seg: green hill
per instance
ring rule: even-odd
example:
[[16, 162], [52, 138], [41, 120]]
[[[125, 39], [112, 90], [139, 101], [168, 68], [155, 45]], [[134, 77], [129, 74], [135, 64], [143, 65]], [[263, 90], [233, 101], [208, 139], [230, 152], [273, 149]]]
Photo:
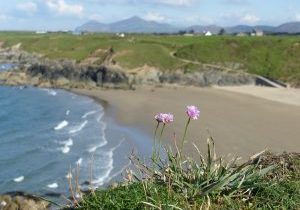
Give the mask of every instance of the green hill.
[[112, 47], [114, 54], [113, 58], [119, 65], [125, 69], [133, 69], [142, 66], [146, 64], [157, 68], [162, 71], [185, 70], [191, 71], [201, 69], [200, 64], [211, 64], [223, 67], [232, 68], [231, 66], [238, 66], [237, 69], [283, 81], [288, 82], [295, 86], [300, 86], [300, 36], [280, 36], [250, 37], [216, 36], [209, 37], [199, 36], [190, 37], [176, 36], [134, 35], [136, 34], [127, 35], [124, 39], [111, 34], [94, 34], [78, 36], [67, 34], [54, 33], [42, 35], [31, 33], [2, 32], [0, 35], [0, 41], [4, 43], [4, 46], [11, 46], [22, 42], [22, 49], [31, 52], [39, 53], [51, 58], [62, 58], [73, 59], [79, 62], [92, 55], [97, 50], [101, 49], [105, 50]]

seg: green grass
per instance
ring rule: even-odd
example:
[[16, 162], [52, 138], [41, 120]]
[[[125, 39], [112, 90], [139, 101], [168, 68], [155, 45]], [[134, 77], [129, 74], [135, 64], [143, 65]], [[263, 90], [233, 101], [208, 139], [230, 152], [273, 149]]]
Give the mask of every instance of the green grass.
[[183, 159], [180, 152], [175, 154], [170, 150], [166, 151], [167, 160], [154, 159], [154, 165], [149, 165], [142, 163], [136, 156], [130, 157], [135, 167], [136, 165], [136, 170], [127, 174], [126, 181], [118, 185], [114, 185], [106, 189], [98, 189], [85, 195], [79, 200], [74, 202], [72, 207], [67, 207], [63, 210], [79, 209], [84, 210], [117, 209], [137, 209], [183, 209], [187, 210], [200, 209], [230, 209], [234, 210], [245, 209], [253, 210], [258, 209], [268, 210], [279, 209], [293, 209], [297, 210], [300, 206], [300, 154], [285, 154], [277, 156], [269, 153], [261, 153], [243, 164], [227, 164], [215, 156], [213, 140], [211, 138], [208, 143], [208, 152], [206, 157], [199, 156], [200, 161], [197, 162], [190, 158]]
[[39, 35], [31, 33], [6, 33], [2, 32], [0, 35], [0, 41], [4, 42], [6, 46], [12, 46], [22, 42], [22, 49], [27, 51], [42, 54], [49, 58], [57, 59], [64, 58], [76, 60], [78, 62], [86, 58], [98, 49], [107, 49], [111, 47], [113, 48], [116, 54], [115, 59], [122, 66], [130, 69], [140, 67], [146, 64], [150, 66], [153, 66], [163, 70], [170, 70], [178, 68], [183, 64], [178, 59], [172, 58], [169, 54], [170, 52], [168, 48], [163, 45], [150, 42], [144, 42], [143, 38], [139, 38], [143, 36], [131, 36], [125, 39], [120, 38], [107, 34], [102, 34], [79, 36], [64, 34]]
[[219, 63], [234, 62], [243, 64], [248, 72], [272, 78], [290, 82], [295, 84], [300, 85], [300, 61], [296, 58], [300, 56], [300, 37], [215, 37], [212, 39], [205, 39], [182, 47], [177, 51], [176, 56], [205, 63]]
[[171, 52], [175, 52], [177, 57], [193, 61], [209, 64], [225, 65], [225, 63], [238, 63], [243, 65], [245, 71], [289, 82], [296, 86], [300, 84], [300, 36], [288, 36], [242, 37], [225, 36], [203, 37], [164, 36], [144, 35], [128, 35], [123, 39], [110, 34], [96, 34], [80, 36], [76, 36], [69, 34], [51, 34], [39, 35], [27, 32], [0, 32], [0, 41], [4, 42], [6, 46], [11, 46], [22, 42], [22, 48], [27, 51], [39, 53], [51, 58], [62, 58], [73, 59], [79, 62], [92, 54], [95, 50], [113, 48], [115, 53], [114, 59], [124, 68], [129, 69], [140, 67], [146, 64], [157, 68], [163, 71], [180, 69], [189, 72], [199, 68], [196, 64], [186, 63], [179, 59], [170, 56]]
[[[268, 210], [279, 209], [286, 209], [297, 210], [300, 206], [300, 181], [299, 177], [300, 165], [295, 163], [300, 160], [299, 157], [292, 159], [296, 171], [285, 171], [285, 176], [275, 177], [265, 177], [256, 180], [255, 185], [257, 187], [251, 189], [250, 193], [241, 194], [242, 191], [231, 197], [225, 189], [220, 191], [218, 190], [207, 195], [198, 195], [194, 197], [186, 196], [179, 190], [154, 178], [150, 180], [142, 180], [129, 183], [123, 183], [116, 187], [111, 187], [107, 189], [99, 189], [84, 196], [82, 200], [76, 206], [65, 208], [65, 210], [76, 209], [88, 210], [113, 209], [170, 209], [216, 209], [233, 209], [231, 210], [247, 209], [251, 210], [258, 209]], [[276, 168], [277, 171], [282, 170], [280, 164]], [[272, 170], [268, 175], [272, 175]]]
[[[206, 155], [202, 154], [198, 147], [194, 145], [197, 154], [192, 157], [184, 155], [184, 147], [187, 142], [185, 138], [192, 118], [199, 115], [188, 113], [188, 117], [184, 134], [180, 142], [174, 141], [174, 147], [162, 148], [161, 139], [165, 130], [172, 121], [166, 121], [170, 115], [163, 114], [156, 116], [157, 124], [154, 134], [154, 142], [152, 150], [152, 157], [150, 162], [142, 159], [134, 154], [130, 156], [131, 165], [124, 175], [124, 181], [118, 184], [114, 184], [106, 189], [92, 189], [87, 194], [82, 194], [77, 179], [69, 181], [70, 192], [73, 199], [70, 206], [65, 207], [64, 210], [82, 209], [81, 210], [131, 209], [135, 210], [146, 209], [172, 210], [221, 209], [296, 209], [300, 208], [300, 153], [274, 155], [265, 151], [260, 152], [252, 156], [245, 162], [237, 162], [238, 157], [225, 161], [223, 157], [217, 157], [215, 143], [212, 137], [208, 137], [207, 142]], [[195, 106], [192, 110], [199, 110]]]

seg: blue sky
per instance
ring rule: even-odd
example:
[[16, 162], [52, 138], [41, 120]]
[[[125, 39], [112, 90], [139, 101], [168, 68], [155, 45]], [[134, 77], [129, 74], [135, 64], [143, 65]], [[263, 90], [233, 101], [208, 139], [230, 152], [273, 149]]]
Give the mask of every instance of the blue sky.
[[1, 9], [0, 18], [0, 30], [65, 30], [74, 28], [89, 20], [97, 20], [104, 23], [108, 23], [134, 16], [139, 16], [145, 19], [182, 26], [198, 24], [202, 25], [215, 24], [225, 26], [240, 24], [256, 25], [261, 24], [278, 25], [285, 22], [292, 21], [300, 21], [300, 0], [8, 0], [4, 0], [0, 2]]

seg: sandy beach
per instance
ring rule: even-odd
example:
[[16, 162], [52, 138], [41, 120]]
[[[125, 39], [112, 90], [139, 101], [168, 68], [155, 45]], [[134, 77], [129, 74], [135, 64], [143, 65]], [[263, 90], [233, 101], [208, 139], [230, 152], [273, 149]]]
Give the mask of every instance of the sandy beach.
[[164, 88], [143, 87], [136, 90], [73, 90], [71, 91], [105, 101], [115, 110], [116, 118], [121, 124], [139, 127], [150, 134], [152, 134], [155, 126], [154, 115], [159, 112], [169, 112], [175, 114], [175, 122], [168, 126], [164, 138], [164, 142], [168, 144], [172, 143], [176, 132], [178, 142], [181, 138], [186, 120], [185, 107], [188, 105], [195, 105], [199, 107], [201, 111], [201, 116], [199, 120], [192, 122], [187, 136], [188, 142], [186, 148], [186, 153], [191, 153], [195, 150], [190, 142], [195, 142], [204, 152], [206, 148], [206, 138], [209, 130], [216, 143], [218, 152], [223, 155], [232, 154], [246, 157], [267, 148], [276, 153], [285, 151], [292, 152], [300, 152], [300, 101], [297, 94], [292, 100], [293, 104], [284, 103], [275, 100], [270, 100], [263, 96], [257, 97], [252, 94], [239, 93], [234, 91], [212, 88], [180, 87], [162, 87]]

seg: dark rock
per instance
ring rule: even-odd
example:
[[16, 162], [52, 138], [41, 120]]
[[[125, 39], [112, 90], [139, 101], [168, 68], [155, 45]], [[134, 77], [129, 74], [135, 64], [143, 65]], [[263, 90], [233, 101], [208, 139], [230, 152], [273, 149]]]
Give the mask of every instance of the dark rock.
[[46, 201], [30, 195], [20, 192], [15, 192], [0, 196], [0, 209], [3, 210], [42, 210], [49, 209], [50, 207], [50, 203]]
[[255, 78], [255, 77], [245, 73], [226, 73], [221, 71], [215, 70], [211, 70], [209, 71], [197, 71], [190, 73], [188, 73], [184, 74], [184, 73], [180, 71], [164, 73], [165, 74], [161, 75], [159, 79], [161, 83], [166, 83], [186, 85], [192, 85], [202, 87], [207, 86], [218, 85], [220, 86], [239, 85], [254, 84]]

